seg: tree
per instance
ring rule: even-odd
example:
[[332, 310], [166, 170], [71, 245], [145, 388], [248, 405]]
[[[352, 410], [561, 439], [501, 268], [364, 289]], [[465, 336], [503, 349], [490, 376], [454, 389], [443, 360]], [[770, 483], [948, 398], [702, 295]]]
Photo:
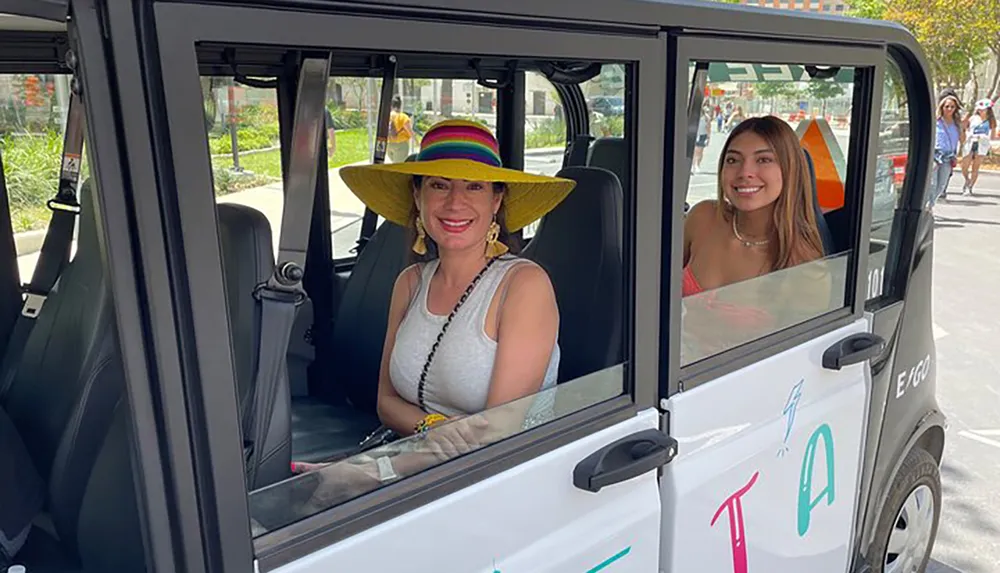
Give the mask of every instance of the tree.
[[978, 9], [982, 12], [983, 26], [986, 27], [988, 48], [992, 55], [995, 66], [993, 77], [989, 89], [988, 95], [995, 101], [1000, 97], [1000, 0], [984, 0]]
[[885, 19], [886, 5], [885, 0], [852, 0], [848, 12], [849, 15], [861, 18], [873, 19], [878, 20]]
[[995, 6], [1000, 0], [888, 0], [855, 0], [849, 13], [855, 16], [888, 20], [901, 24], [913, 33], [923, 49], [930, 65], [936, 89], [945, 86], [963, 86], [970, 80], [973, 68], [984, 60], [988, 54], [989, 40], [994, 35], [1000, 35], [1000, 24], [995, 16], [991, 18], [987, 13], [990, 5]]
[[754, 88], [756, 96], [766, 101], [770, 101], [773, 104], [775, 100], [780, 100], [796, 99], [801, 95], [801, 91], [795, 82], [768, 81], [756, 83]]
[[815, 80], [810, 82], [806, 90], [808, 95], [813, 99], [822, 101], [822, 114], [825, 118], [826, 110], [827, 100], [844, 95], [845, 91], [842, 84], [829, 80]]

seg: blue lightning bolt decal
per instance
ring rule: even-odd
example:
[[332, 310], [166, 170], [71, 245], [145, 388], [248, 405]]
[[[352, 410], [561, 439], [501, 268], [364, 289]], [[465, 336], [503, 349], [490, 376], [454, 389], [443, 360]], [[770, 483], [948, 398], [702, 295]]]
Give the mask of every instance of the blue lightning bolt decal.
[[801, 398], [802, 391], [802, 387], [804, 383], [804, 378], [792, 388], [782, 413], [786, 418], [785, 430], [782, 445], [777, 454], [780, 459], [788, 450], [788, 440], [791, 434], [794, 424], [797, 408]]

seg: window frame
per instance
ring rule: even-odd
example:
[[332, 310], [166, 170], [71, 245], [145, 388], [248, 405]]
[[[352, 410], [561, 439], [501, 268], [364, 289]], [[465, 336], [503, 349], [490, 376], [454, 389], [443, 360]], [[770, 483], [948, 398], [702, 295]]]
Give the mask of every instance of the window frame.
[[[828, 42], [798, 42], [786, 39], [769, 41], [753, 37], [720, 36], [704, 33], [676, 34], [677, 51], [671, 63], [674, 86], [673, 117], [685, 119], [673, 123], [674, 151], [673, 164], [688, 167], [674, 170], [674, 179], [665, 187], [676, 190], [673, 198], [671, 243], [663, 248], [672, 255], [664, 260], [664, 284], [669, 284], [670, 300], [663, 307], [663, 335], [666, 339], [663, 378], [661, 382], [661, 397], [665, 399], [799, 345], [856, 321], [864, 312], [871, 214], [874, 189], [875, 158], [870, 151], [877, 148], [877, 131], [871, 127], [880, 123], [883, 80], [886, 52], [884, 46], [845, 45]], [[696, 61], [763, 63], [787, 63], [793, 53], [796, 64], [850, 66], [856, 70], [852, 114], [852, 135], [847, 152], [846, 188], [862, 189], [861, 197], [848, 197], [844, 209], [850, 209], [853, 247], [848, 264], [848, 286], [844, 305], [789, 328], [775, 332], [683, 367], [680, 362], [682, 269], [669, 261], [682, 261], [684, 206], [689, 183], [691, 158], [687, 156], [689, 73]], [[860, 245], [864, 245], [864, 256], [859, 256]]]
[[[270, 570], [594, 432], [634, 416], [638, 410], [656, 406], [657, 394], [660, 284], [661, 166], [665, 136], [660, 86], [666, 84], [666, 44], [663, 35], [655, 33], [609, 35], [604, 31], [582, 32], [488, 24], [377, 18], [328, 11], [321, 13], [214, 5], [177, 4], [153, 5], [166, 118], [161, 122], [169, 139], [171, 181], [163, 181], [177, 205], [179, 224], [177, 240], [188, 282], [199, 285], [200, 296], [187, 300], [193, 318], [188, 343], [196, 347], [199, 379], [213, 383], [183, 383], [192, 400], [189, 415], [203, 423], [189, 429], [199, 444], [197, 478], [215, 487], [217, 515], [205, 516], [203, 526], [230, 532], [220, 534], [218, 552], [237, 563], [246, 558], [245, 547], [251, 542], [261, 571]], [[642, 71], [641, 83], [651, 88], [631, 91], [633, 110], [625, 119], [632, 132], [634, 188], [650, 190], [625, 203], [625, 321], [626, 391], [622, 396], [575, 413], [328, 510], [250, 541], [231, 347], [219, 348], [217, 340], [229, 340], [209, 159], [201, 142], [205, 135], [199, 112], [201, 101], [195, 44], [204, 41], [312, 48], [329, 45], [335, 37], [337, 49], [468, 54], [469, 45], [484, 54], [512, 55], [498, 46], [513, 47], [524, 56], [628, 62]], [[475, 40], [488, 32], [496, 40], [487, 46]]]
[[[895, 67], [905, 89], [908, 137], [907, 146], [907, 158], [903, 182], [899, 191], [899, 198], [894, 209], [879, 295], [865, 300], [865, 309], [870, 312], [878, 312], [903, 302], [912, 266], [912, 255], [919, 247], [915, 243], [917, 218], [909, 216], [922, 212], [927, 189], [927, 180], [930, 170], [914, 151], [921, 149], [922, 138], [929, 137], [933, 143], [936, 110], [931, 106], [926, 110], [918, 104], [928, 94], [921, 94], [914, 88], [920, 83], [913, 80], [914, 71], [912, 63], [908, 62], [902, 53], [889, 47], [886, 54], [886, 70], [883, 83], [889, 78], [889, 67]], [[929, 127], [922, 130], [917, 128], [922, 122]]]

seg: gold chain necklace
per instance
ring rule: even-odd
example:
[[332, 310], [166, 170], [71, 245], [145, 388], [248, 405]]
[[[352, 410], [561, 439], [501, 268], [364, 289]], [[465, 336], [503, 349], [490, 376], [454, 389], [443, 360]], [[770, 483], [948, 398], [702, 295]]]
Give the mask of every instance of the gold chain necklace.
[[735, 237], [746, 247], [749, 248], [755, 246], [761, 246], [766, 245], [769, 241], [769, 239], [758, 241], [751, 241], [743, 237], [739, 232], [737, 228], [737, 217], [738, 211], [734, 211], [732, 221], [733, 221], [732, 226]]

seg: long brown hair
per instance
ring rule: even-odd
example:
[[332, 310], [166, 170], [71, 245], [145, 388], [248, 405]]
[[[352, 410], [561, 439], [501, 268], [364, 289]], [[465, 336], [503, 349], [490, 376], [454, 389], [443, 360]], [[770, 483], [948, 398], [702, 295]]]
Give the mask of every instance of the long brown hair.
[[[420, 255], [412, 251], [412, 246], [416, 239], [416, 220], [418, 213], [415, 202], [411, 208], [410, 221], [408, 228], [408, 240], [405, 246], [408, 250], [410, 264], [429, 261], [438, 257], [438, 248], [435, 242], [429, 234], [425, 234], [424, 240], [427, 248], [426, 254]], [[514, 235], [509, 232], [506, 221], [505, 209], [506, 193], [506, 185], [500, 181], [492, 183], [494, 194], [505, 193], [495, 219], [500, 227], [498, 241], [506, 245], [510, 253], [516, 255], [521, 252], [521, 244]], [[414, 190], [419, 190], [422, 185], [423, 176], [415, 175], [412, 183]]]
[[937, 108], [937, 119], [944, 119], [943, 110], [944, 104], [949, 99], [953, 101], [956, 107], [952, 117], [952, 123], [957, 126], [962, 126], [962, 116], [960, 103], [955, 96], [948, 95], [942, 98], [939, 102]]
[[763, 138], [775, 152], [782, 175], [783, 183], [781, 193], [774, 203], [772, 240], [769, 244], [771, 260], [771, 271], [783, 269], [821, 258], [824, 252], [817, 224], [811, 182], [803, 150], [795, 134], [787, 123], [773, 115], [746, 119], [733, 129], [726, 141], [719, 159], [719, 182], [717, 207], [721, 216], [728, 222], [733, 215], [734, 208], [727, 202], [721, 176], [726, 154], [733, 140], [743, 133], [751, 132]]

